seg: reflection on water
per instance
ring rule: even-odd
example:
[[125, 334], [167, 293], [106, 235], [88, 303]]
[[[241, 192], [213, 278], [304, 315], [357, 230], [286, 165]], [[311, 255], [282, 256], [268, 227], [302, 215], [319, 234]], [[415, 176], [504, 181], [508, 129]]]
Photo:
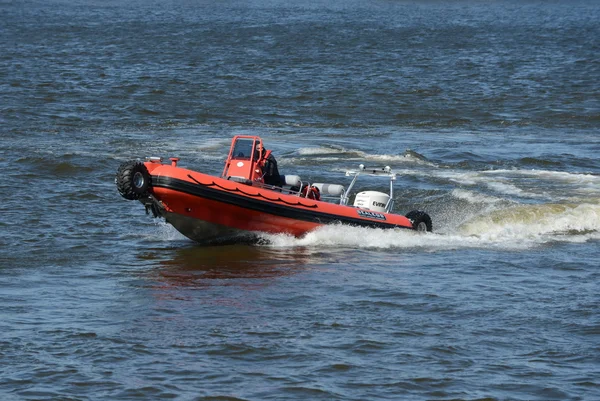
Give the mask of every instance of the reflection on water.
[[272, 298], [280, 307], [291, 301], [287, 295], [281, 298], [281, 287], [294, 287], [293, 280], [282, 280], [317, 268], [328, 262], [329, 258], [320, 253], [307, 248], [279, 249], [262, 246], [236, 245], [220, 246], [200, 246], [193, 244], [185, 247], [164, 249], [153, 248], [138, 256], [155, 266], [141, 273], [144, 286], [152, 291], [144, 297], [154, 311], [158, 311], [162, 316], [163, 310], [178, 310], [189, 307], [181, 304], [191, 302], [195, 309], [207, 310], [207, 316], [218, 316], [239, 313], [245, 314], [256, 310], [262, 297]]
[[187, 247], [167, 249], [153, 249], [138, 255], [140, 259], [156, 262], [157, 266], [153, 273], [158, 275], [161, 279], [175, 285], [206, 285], [206, 280], [258, 279], [272, 278], [292, 275], [306, 270], [313, 266], [322, 262], [322, 256], [313, 250], [305, 248], [282, 249], [248, 245], [204, 246], [191, 245]]

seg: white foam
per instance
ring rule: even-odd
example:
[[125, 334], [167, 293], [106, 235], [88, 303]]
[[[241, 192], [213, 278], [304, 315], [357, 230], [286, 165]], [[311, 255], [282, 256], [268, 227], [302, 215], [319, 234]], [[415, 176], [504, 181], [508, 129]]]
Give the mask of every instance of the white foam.
[[266, 242], [267, 246], [279, 248], [302, 247], [330, 247], [373, 248], [409, 248], [425, 246], [429, 246], [434, 242], [434, 238], [443, 238], [443, 236], [431, 233], [427, 234], [421, 234], [411, 230], [401, 229], [389, 230], [373, 228], [359, 227], [353, 227], [339, 224], [324, 226], [312, 231], [300, 238], [282, 234], [261, 234], [261, 236]]
[[437, 233], [419, 233], [403, 229], [388, 230], [340, 225], [332, 225], [321, 227], [300, 238], [284, 235], [261, 234], [265, 246], [280, 248], [308, 247], [312, 248], [393, 249], [423, 248], [429, 250], [472, 248], [526, 249], [551, 242], [583, 242], [591, 240], [600, 240], [600, 205], [584, 204], [580, 205], [526, 205], [492, 212], [468, 222], [458, 229], [441, 230]]
[[404, 229], [389, 230], [370, 228], [363, 228], [338, 225], [321, 227], [309, 233], [305, 237], [297, 238], [287, 235], [274, 235], [264, 234], [260, 236], [265, 240], [264, 246], [279, 248], [294, 248], [298, 247], [319, 249], [324, 248], [328, 249], [339, 248], [364, 249], [423, 249], [428, 251], [473, 248], [491, 248], [524, 249], [532, 246], [531, 242], [506, 238], [497, 239], [474, 235], [429, 233], [424, 234]]
[[186, 237], [175, 229], [172, 225], [167, 223], [164, 219], [155, 219], [153, 220], [155, 227], [155, 229], [145, 235], [146, 239], [150, 240], [163, 241], [176, 241], [187, 240], [187, 237]]

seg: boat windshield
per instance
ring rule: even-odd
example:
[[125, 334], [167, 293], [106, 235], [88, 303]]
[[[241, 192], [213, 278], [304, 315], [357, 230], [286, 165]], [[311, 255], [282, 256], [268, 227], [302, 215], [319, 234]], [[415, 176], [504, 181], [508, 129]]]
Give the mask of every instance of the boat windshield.
[[244, 138], [240, 138], [235, 141], [234, 149], [232, 154], [232, 158], [237, 159], [250, 159], [252, 154], [254, 139]]

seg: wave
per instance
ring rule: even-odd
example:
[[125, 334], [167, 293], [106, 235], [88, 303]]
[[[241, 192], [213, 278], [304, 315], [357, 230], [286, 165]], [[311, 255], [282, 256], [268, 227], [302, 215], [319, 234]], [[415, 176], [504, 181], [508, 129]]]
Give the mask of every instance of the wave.
[[585, 203], [587, 204], [554, 204], [532, 205], [521, 205], [501, 210], [496, 210], [485, 215], [479, 216], [464, 224], [459, 229], [461, 234], [467, 236], [473, 236], [492, 241], [501, 241], [518, 240], [544, 242], [548, 240], [559, 241], [563, 240], [568, 241], [589, 237], [600, 238], [600, 204]]
[[30, 176], [41, 176], [60, 177], [75, 176], [84, 173], [94, 172], [94, 167], [89, 165], [84, 165], [82, 160], [73, 160], [75, 155], [67, 154], [59, 157], [45, 156], [28, 156], [19, 158], [15, 162], [23, 167], [22, 168], [33, 172]]
[[222, 154], [222, 149], [228, 149], [231, 142], [231, 138], [212, 137], [214, 138], [203, 138], [202, 143], [198, 148], [198, 150], [203, 151], [218, 151], [223, 156], [221, 156], [224, 160], [227, 156], [226, 154]]
[[585, 173], [574, 173], [545, 170], [525, 170], [513, 169], [471, 171], [438, 169], [420, 173], [446, 182], [463, 187], [475, 187], [481, 189], [486, 189], [501, 196], [514, 197], [526, 199], [545, 199], [551, 201], [577, 199], [584, 199], [590, 196], [600, 195], [600, 175]]
[[350, 152], [342, 148], [326, 147], [309, 147], [307, 148], [301, 148], [297, 150], [298, 154], [303, 156], [308, 155], [308, 156], [317, 155], [324, 155], [324, 154], [328, 155], [332, 154], [337, 155], [346, 154]]
[[501, 202], [505, 202], [505, 199], [472, 191], [461, 189], [455, 189], [450, 193], [454, 198], [466, 201], [473, 204], [496, 204]]
[[309, 147], [297, 149], [297, 154], [301, 156], [314, 156], [321, 161], [324, 156], [329, 160], [359, 160], [392, 163], [394, 162], [405, 163], [419, 164], [431, 166], [436, 166], [436, 164], [431, 162], [424, 156], [412, 150], [408, 149], [402, 154], [373, 154], [358, 150], [348, 149], [340, 147]]
[[530, 169], [532, 170], [514, 169], [509, 170], [507, 169], [500, 169], [498, 170], [490, 170], [482, 171], [481, 174], [488, 175], [520, 176], [543, 179], [545, 180], [552, 181], [558, 180], [563, 182], [572, 183], [589, 183], [600, 184], [600, 175], [588, 173], [577, 173], [558, 171]]
[[536, 199], [545, 199], [548, 197], [544, 192], [538, 193], [541, 187], [527, 188], [519, 187], [523, 183], [500, 176], [493, 178], [487, 175], [485, 171], [463, 171], [441, 170], [428, 172], [432, 176], [436, 178], [445, 180], [449, 183], [456, 185], [470, 187], [478, 187], [483, 189], [487, 189], [499, 195], [514, 197]]

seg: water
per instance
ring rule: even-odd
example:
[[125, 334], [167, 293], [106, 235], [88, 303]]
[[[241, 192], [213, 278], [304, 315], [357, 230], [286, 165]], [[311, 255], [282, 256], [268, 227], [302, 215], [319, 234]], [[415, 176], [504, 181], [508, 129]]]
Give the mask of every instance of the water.
[[[3, 173], [0, 218], [0, 394], [1, 400], [92, 399], [272, 400], [600, 400], [599, 244], [600, 240], [600, 22], [600, 6], [594, 1], [514, 2], [287, 2], [117, 1], [0, 1], [0, 165]], [[325, 227], [302, 238], [266, 234], [258, 244], [212, 247], [193, 244], [164, 223], [145, 215], [141, 204], [121, 199], [112, 180], [120, 162], [142, 156], [180, 156], [182, 166], [218, 175], [233, 134], [259, 134], [278, 157], [280, 170], [314, 181], [345, 183], [344, 170], [362, 163], [389, 165], [400, 173], [395, 192], [396, 210], [426, 209], [433, 218], [435, 232], [429, 235], [339, 226]], [[385, 190], [385, 182], [364, 180], [365, 188]]]

